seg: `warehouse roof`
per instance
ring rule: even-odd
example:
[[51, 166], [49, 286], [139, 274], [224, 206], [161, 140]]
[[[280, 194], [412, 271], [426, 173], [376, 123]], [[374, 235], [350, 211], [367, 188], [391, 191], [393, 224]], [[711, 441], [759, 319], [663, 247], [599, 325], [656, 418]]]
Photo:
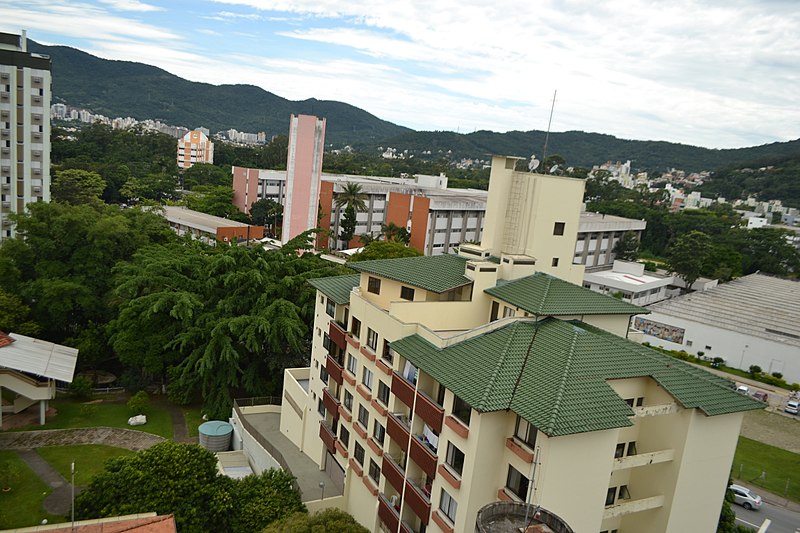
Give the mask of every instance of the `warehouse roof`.
[[392, 349], [438, 381], [478, 411], [487, 412], [511, 409], [547, 435], [557, 436], [631, 426], [632, 408], [608, 385], [607, 380], [641, 377], [651, 377], [685, 408], [697, 408], [710, 416], [764, 408], [763, 404], [735, 392], [729, 381], [648, 348], [583, 323], [547, 318], [537, 323], [531, 320], [518, 320], [507, 326], [441, 349], [416, 334], [391, 343]]

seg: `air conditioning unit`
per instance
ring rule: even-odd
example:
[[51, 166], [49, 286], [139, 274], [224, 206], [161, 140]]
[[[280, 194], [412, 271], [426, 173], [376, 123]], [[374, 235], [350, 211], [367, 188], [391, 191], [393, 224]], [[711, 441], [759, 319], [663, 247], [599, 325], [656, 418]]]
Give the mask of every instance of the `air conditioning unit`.
[[33, 188], [33, 192], [36, 193], [41, 193], [42, 189], [42, 188], [38, 186], [34, 186]]

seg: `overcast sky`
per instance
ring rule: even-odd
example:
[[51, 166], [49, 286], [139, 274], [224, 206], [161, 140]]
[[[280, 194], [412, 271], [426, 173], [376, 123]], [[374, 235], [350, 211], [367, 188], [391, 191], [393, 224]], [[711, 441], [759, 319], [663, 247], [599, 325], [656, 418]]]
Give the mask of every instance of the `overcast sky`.
[[579, 130], [609, 134], [626, 139], [662, 140], [715, 148], [732, 148], [800, 138], [800, 7], [797, 0], [557, 0], [549, 1], [523, 0], [94, 0], [90, 1], [4, 0], [0, 1], [0, 31], [17, 33], [23, 28], [37, 42], [72, 46], [101, 57], [147, 63], [196, 82], [254, 84], [292, 101], [312, 98], [343, 101], [364, 109], [381, 118], [419, 130], [445, 130], [466, 133], [481, 129], [496, 131], [546, 129], [553, 96], [557, 92], [552, 131]]

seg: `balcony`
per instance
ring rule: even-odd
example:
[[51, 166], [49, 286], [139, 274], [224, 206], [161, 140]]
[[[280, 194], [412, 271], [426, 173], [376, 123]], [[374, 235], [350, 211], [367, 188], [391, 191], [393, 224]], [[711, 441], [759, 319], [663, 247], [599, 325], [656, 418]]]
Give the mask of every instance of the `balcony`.
[[320, 431], [319, 435], [325, 446], [331, 454], [335, 454], [335, 444], [336, 438], [331, 428], [324, 421], [320, 421]]
[[331, 319], [329, 329], [329, 336], [332, 342], [342, 350], [345, 350], [346, 346], [346, 332], [343, 326], [337, 322]]
[[401, 526], [398, 510], [393, 507], [384, 494], [379, 494], [379, 503], [378, 516], [382, 523], [393, 533], [398, 531], [399, 526], [401, 533], [414, 533], [413, 529], [404, 522]]
[[326, 361], [326, 370], [331, 378], [341, 386], [343, 382], [342, 371], [343, 373], [343, 366], [335, 359], [328, 354]]
[[407, 480], [407, 487], [405, 495], [405, 499], [406, 503], [420, 519], [423, 524], [427, 525], [429, 521], [431, 508], [430, 495], [430, 488], [425, 485], [423, 480], [418, 480], [415, 482], [411, 480]]
[[437, 433], [441, 433], [445, 409], [428, 396], [422, 392], [418, 392], [415, 408], [415, 412]]
[[387, 433], [394, 442], [404, 450], [408, 449], [410, 434], [410, 428], [408, 419], [405, 415], [391, 413], [387, 418]]
[[664, 495], [656, 496], [634, 500], [628, 500], [606, 508], [603, 514], [603, 520], [606, 520], [634, 513], [641, 512], [657, 508], [662, 507], [664, 502]]
[[399, 373], [393, 371], [392, 375], [391, 392], [399, 399], [409, 407], [413, 407], [414, 395], [414, 385], [408, 381]]
[[338, 420], [339, 416], [339, 407], [340, 403], [330, 392], [328, 388], [324, 388], [323, 391], [323, 404], [327, 410], [334, 420]]
[[505, 443], [506, 447], [528, 464], [533, 464], [534, 455], [527, 447], [520, 444], [517, 440], [512, 437], [507, 438]]
[[438, 459], [436, 455], [427, 444], [423, 443], [422, 439], [415, 434], [411, 440], [410, 456], [415, 462], [431, 479], [435, 478]]
[[404, 469], [400, 466], [398, 461], [389, 454], [384, 454], [383, 458], [381, 471], [390, 484], [398, 493], [402, 493], [402, 489], [404, 477]]
[[674, 459], [674, 449], [668, 449], [659, 451], [639, 454], [614, 459], [613, 471], [651, 465], [671, 461]]

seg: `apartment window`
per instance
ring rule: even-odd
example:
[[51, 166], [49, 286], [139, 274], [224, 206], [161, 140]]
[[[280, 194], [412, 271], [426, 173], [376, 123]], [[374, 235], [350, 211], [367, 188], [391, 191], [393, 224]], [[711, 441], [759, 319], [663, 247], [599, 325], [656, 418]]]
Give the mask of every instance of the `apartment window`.
[[377, 350], [378, 336], [377, 332], [368, 327], [367, 336], [367, 345], [373, 352]]
[[493, 301], [491, 309], [490, 322], [492, 322], [498, 319], [499, 309], [499, 304], [497, 301]]
[[446, 464], [455, 472], [459, 475], [463, 474], [462, 473], [464, 461], [464, 453], [459, 449], [451, 443], [448, 443], [446, 458]]
[[361, 465], [363, 468], [364, 460], [364, 448], [357, 442], [355, 442], [354, 447], [354, 457], [360, 466]]
[[320, 416], [324, 417], [325, 415], [326, 409], [324, 405], [321, 396], [318, 401], [318, 412]]
[[551, 264], [552, 267], [557, 267], [559, 263], [559, 258], [553, 258]]
[[513, 466], [509, 465], [506, 486], [507, 489], [518, 497], [521, 501], [526, 501], [529, 487], [529, 480], [523, 474], [516, 470]]
[[619, 487], [618, 496], [617, 500], [630, 500], [631, 498], [627, 485], [623, 485]]
[[439, 504], [439, 510], [443, 512], [447, 518], [454, 524], [457, 511], [457, 503], [443, 488], [441, 491], [441, 496]]
[[366, 429], [368, 428], [369, 414], [367, 410], [363, 405], [359, 405], [358, 418], [358, 422]]
[[385, 436], [385, 429], [383, 425], [378, 422], [378, 420], [374, 420], [373, 425], [373, 437], [375, 441], [382, 445], [384, 444]]
[[373, 277], [369, 277], [368, 282], [368, 292], [376, 294], [380, 294], [381, 279]]
[[350, 412], [352, 412], [353, 396], [351, 393], [346, 390], [345, 389], [343, 396], [343, 403], [346, 409]]
[[363, 367], [362, 382], [367, 389], [371, 391], [373, 382], [373, 373], [365, 367]]
[[379, 484], [380, 478], [380, 468], [376, 462], [372, 459], [370, 459], [369, 474], [370, 479], [376, 484]]
[[636, 399], [636, 407], [642, 407], [644, 402], [644, 398], [643, 397], [639, 397], [637, 398]]
[[390, 365], [393, 363], [393, 356], [390, 349], [389, 341], [385, 339], [384, 339], [382, 356], [381, 356], [384, 360], [388, 361]]
[[415, 293], [414, 289], [409, 287], [403, 286], [401, 289], [400, 295], [401, 299], [407, 300], [409, 301], [413, 301]]
[[332, 299], [328, 298], [327, 300], [326, 307], [326, 314], [333, 318], [335, 315], [335, 304]]
[[357, 361], [355, 357], [351, 354], [348, 354], [347, 365], [347, 369], [351, 374], [355, 376], [356, 375], [357, 365]]
[[555, 222], [554, 227], [553, 235], [561, 236], [564, 235], [565, 226], [565, 222]]
[[351, 333], [354, 337], [359, 338], [360, 338], [360, 332], [361, 324], [360, 320], [355, 317], [352, 318], [351, 329]]
[[458, 397], [454, 395], [454, 401], [452, 411], [453, 416], [457, 418], [467, 426], [469, 426], [471, 415], [471, 407], [465, 402]]
[[614, 457], [616, 458], [620, 458], [624, 456], [625, 444], [626, 443], [619, 443], [616, 445]]
[[522, 417], [518, 416], [514, 435], [515, 437], [526, 444], [532, 449], [535, 447], [537, 432], [536, 428], [526, 421]]
[[320, 366], [320, 378], [322, 382], [326, 385], [328, 384], [329, 379], [329, 375], [327, 371], [325, 366]]
[[507, 306], [504, 306], [503, 311], [503, 318], [513, 317], [515, 313], [515, 309]]
[[339, 438], [345, 448], [345, 449], [349, 448], [349, 431], [345, 428], [343, 424], [341, 424], [339, 430]]
[[607, 493], [605, 501], [605, 506], [610, 506], [614, 504], [616, 495], [617, 488], [616, 487], [612, 487], [607, 490]]
[[693, 342], [691, 340], [687, 340], [686, 342], [686, 346], [688, 347], [692, 347]]
[[330, 337], [326, 332], [323, 336], [323, 346], [329, 353], [331, 350], [331, 341]]
[[637, 454], [637, 450], [636, 443], [635, 441], [632, 441], [628, 443], [627, 452], [627, 456], [632, 456]]
[[377, 394], [378, 399], [384, 406], [388, 406], [390, 391], [390, 387], [386, 385], [383, 381], [379, 381], [378, 388], [378, 396]]

